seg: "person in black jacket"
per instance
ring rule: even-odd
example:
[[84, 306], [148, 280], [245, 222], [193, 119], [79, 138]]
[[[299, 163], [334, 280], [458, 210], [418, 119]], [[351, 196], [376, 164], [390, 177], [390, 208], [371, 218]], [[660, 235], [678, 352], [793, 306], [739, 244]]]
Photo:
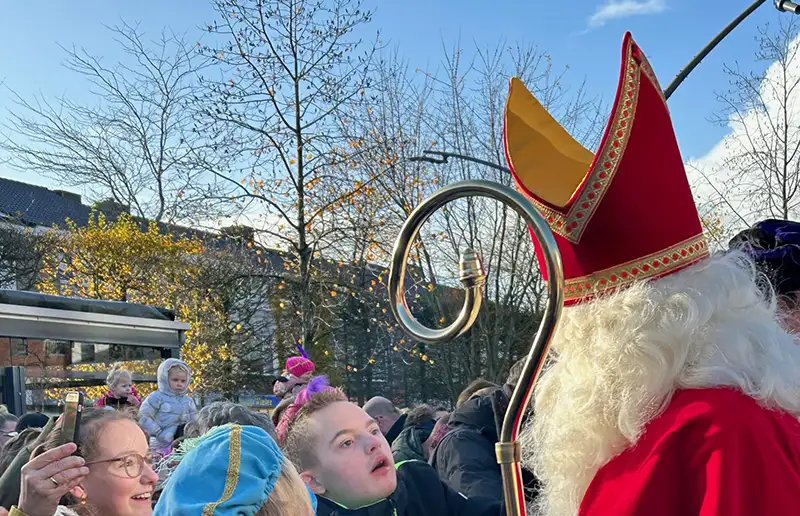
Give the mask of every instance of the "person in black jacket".
[[[503, 488], [500, 466], [496, 462], [495, 444], [498, 440], [498, 434], [493, 406], [493, 396], [486, 395], [470, 398], [453, 412], [448, 423], [448, 432], [431, 455], [430, 463], [442, 479], [452, 487], [469, 496], [480, 495], [502, 500]], [[496, 388], [497, 395], [503, 395], [500, 390]]]
[[317, 516], [500, 516], [504, 514], [503, 502], [478, 497], [470, 498], [452, 489], [439, 479], [434, 471], [427, 463], [420, 461], [408, 461], [395, 464], [389, 446], [376, 421], [357, 405], [350, 403], [342, 391], [328, 391], [312, 395], [289, 426], [285, 443], [285, 453], [296, 466], [302, 479], [318, 499]]
[[474, 380], [462, 390], [457, 399], [455, 407], [457, 409], [461, 407], [464, 403], [475, 395], [476, 392], [481, 391], [490, 387], [499, 387], [494, 383], [482, 378], [478, 378]]
[[[503, 500], [503, 489], [501, 469], [496, 460], [495, 445], [499, 439], [499, 433], [511, 393], [518, 379], [520, 367], [515, 364], [510, 373], [508, 379], [503, 387], [487, 388], [478, 391], [451, 414], [448, 424], [448, 432], [432, 452], [430, 462], [441, 478], [447, 482], [452, 488], [469, 496], [482, 496], [497, 500]], [[537, 482], [530, 472], [523, 468], [523, 481], [526, 487], [526, 498], [530, 501], [536, 496]]]
[[430, 454], [430, 447], [428, 441], [435, 425], [435, 411], [430, 405], [422, 404], [409, 411], [405, 422], [405, 427], [391, 444], [391, 448], [394, 460], [398, 463], [409, 460], [418, 460], [427, 462]]

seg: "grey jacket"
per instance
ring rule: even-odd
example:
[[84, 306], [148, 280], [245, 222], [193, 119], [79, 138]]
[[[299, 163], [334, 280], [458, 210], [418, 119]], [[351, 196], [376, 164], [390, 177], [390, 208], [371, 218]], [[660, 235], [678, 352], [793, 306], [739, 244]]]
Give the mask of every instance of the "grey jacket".
[[[197, 409], [193, 400], [188, 394], [188, 386], [191, 382], [191, 372], [188, 366], [181, 360], [170, 358], [160, 364], [157, 374], [158, 390], [150, 394], [141, 405], [139, 412], [139, 422], [142, 428], [150, 435], [152, 448], [164, 448], [171, 445], [178, 425], [192, 423], [196, 420]], [[169, 369], [176, 366], [185, 369], [187, 376], [187, 388], [181, 392], [175, 392], [169, 387], [168, 374]]]

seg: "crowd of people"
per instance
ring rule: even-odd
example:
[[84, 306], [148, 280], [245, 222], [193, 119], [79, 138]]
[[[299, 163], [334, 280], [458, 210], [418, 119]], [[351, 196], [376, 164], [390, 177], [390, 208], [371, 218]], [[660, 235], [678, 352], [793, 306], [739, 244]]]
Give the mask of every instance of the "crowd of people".
[[[626, 34], [619, 88], [608, 128], [596, 155], [576, 143], [517, 79], [512, 80], [506, 109], [505, 148], [516, 183], [549, 223], [562, 258], [565, 306], [535, 388], [532, 403], [513, 415], [521, 422], [522, 492], [516, 493], [536, 516], [750, 516], [796, 514], [800, 494], [800, 224], [784, 220], [765, 220], [736, 236], [726, 250], [711, 254], [705, 240], [661, 89], [640, 47]], [[498, 516], [506, 513], [504, 485], [495, 452], [500, 426], [522, 377], [523, 361], [514, 363], [502, 385], [478, 378], [463, 390], [453, 409], [422, 404], [401, 412], [389, 398], [377, 396], [360, 406], [321, 375], [300, 345], [273, 388], [281, 400], [271, 417], [230, 402], [216, 402], [197, 410], [188, 393], [192, 371], [180, 360], [168, 359], [158, 368], [158, 390], [140, 402], [127, 372], [115, 369], [108, 375], [109, 391], [94, 407], [85, 409], [76, 442], [60, 442], [61, 418], [30, 414], [18, 419], [1, 415], [0, 505], [15, 516], [93, 515], [426, 516]], [[534, 235], [540, 260], [546, 257]]]
[[302, 356], [291, 357], [274, 390], [283, 398], [281, 407], [270, 416], [227, 401], [215, 401], [198, 411], [188, 393], [192, 372], [183, 361], [168, 358], [158, 367], [158, 389], [140, 401], [130, 373], [116, 366], [107, 375], [108, 392], [92, 406], [83, 409], [77, 442], [62, 444], [60, 431], [63, 418], [31, 412], [18, 419], [10, 414], [0, 414], [4, 440], [0, 457], [0, 506], [16, 515], [37, 516], [43, 515], [258, 514], [268, 515], [409, 514], [502, 514], [501, 474], [492, 452], [507, 399], [520, 373], [516, 364], [504, 386], [478, 379], [464, 390], [453, 413], [444, 407], [421, 404], [402, 412], [388, 398], [375, 396], [361, 407], [350, 402], [343, 390], [329, 386], [326, 376], [314, 376], [315, 366], [301, 348]]

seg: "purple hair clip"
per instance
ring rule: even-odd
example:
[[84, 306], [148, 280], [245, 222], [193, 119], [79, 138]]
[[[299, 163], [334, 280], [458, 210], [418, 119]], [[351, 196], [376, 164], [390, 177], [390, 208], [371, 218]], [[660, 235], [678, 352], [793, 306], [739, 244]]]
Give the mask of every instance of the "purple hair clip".
[[327, 375], [320, 375], [312, 378], [309, 381], [306, 388], [309, 394], [312, 394], [324, 391], [329, 387], [329, 379]]
[[300, 406], [304, 405], [313, 394], [326, 391], [332, 389], [329, 384], [328, 376], [324, 375], [312, 377], [306, 386], [297, 396], [294, 403]]

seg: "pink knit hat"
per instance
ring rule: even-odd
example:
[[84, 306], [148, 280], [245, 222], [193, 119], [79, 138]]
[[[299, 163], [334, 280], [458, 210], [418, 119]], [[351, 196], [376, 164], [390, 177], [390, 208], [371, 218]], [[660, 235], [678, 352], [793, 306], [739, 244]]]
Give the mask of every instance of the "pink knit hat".
[[306, 373], [315, 371], [315, 364], [308, 358], [300, 356], [293, 356], [288, 358], [286, 364], [286, 368], [288, 372], [298, 377], [300, 377]]

